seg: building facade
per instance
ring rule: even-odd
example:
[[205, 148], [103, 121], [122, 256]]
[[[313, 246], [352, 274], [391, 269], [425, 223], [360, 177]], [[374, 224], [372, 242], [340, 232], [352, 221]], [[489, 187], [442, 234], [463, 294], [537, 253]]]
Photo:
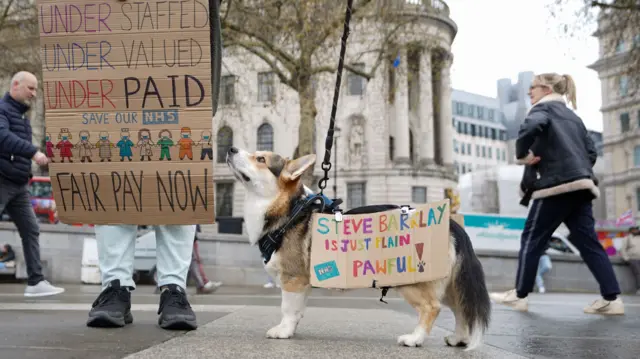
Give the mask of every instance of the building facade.
[[629, 76], [625, 71], [631, 58], [631, 50], [640, 47], [640, 30], [620, 36], [619, 32], [607, 21], [606, 15], [598, 18], [598, 29], [594, 35], [599, 40], [599, 59], [588, 67], [598, 73], [601, 83], [602, 103], [601, 110], [603, 118], [602, 148], [604, 159], [604, 177], [601, 182], [605, 192], [607, 219], [615, 219], [628, 210], [633, 210], [636, 220], [640, 219], [640, 90], [637, 86], [632, 86]]
[[506, 126], [501, 122], [502, 112], [497, 99], [454, 89], [452, 93], [453, 123], [455, 129], [454, 142], [454, 157], [458, 174], [464, 174], [475, 170], [488, 168], [507, 163], [507, 147]]
[[[398, 45], [399, 55], [380, 66], [370, 81], [344, 70], [336, 120], [340, 132], [336, 133], [330, 178], [324, 193], [330, 197], [334, 197], [334, 185], [338, 196], [344, 200], [343, 209], [377, 203], [420, 204], [444, 198], [444, 188], [456, 186], [456, 177], [454, 169], [451, 89], [450, 85], [451, 45], [458, 29], [449, 16], [448, 6], [440, 0], [401, 2], [405, 9], [421, 16], [419, 30], [400, 37], [407, 41]], [[281, 82], [265, 62], [237, 48], [228, 48], [223, 55], [220, 106], [213, 125], [217, 133], [217, 145], [214, 149], [214, 169], [217, 217], [243, 217], [244, 190], [235, 180], [225, 162], [226, 151], [233, 145], [250, 151], [265, 150], [292, 157], [298, 141], [299, 115], [299, 95]], [[314, 174], [319, 177], [324, 174], [321, 168], [335, 85], [335, 73], [313, 76], [316, 111], [315, 145], [317, 157]], [[360, 24], [352, 24], [345, 61], [366, 71], [374, 66], [376, 58], [368, 49], [382, 42], [361, 30]], [[333, 53], [338, 54], [340, 39], [336, 33]], [[317, 190], [317, 182], [306, 185]]]

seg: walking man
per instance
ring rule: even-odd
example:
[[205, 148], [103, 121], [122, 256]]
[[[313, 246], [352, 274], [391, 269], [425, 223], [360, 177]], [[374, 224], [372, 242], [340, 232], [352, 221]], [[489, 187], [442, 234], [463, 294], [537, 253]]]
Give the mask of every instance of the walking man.
[[31, 160], [35, 161], [40, 166], [47, 164], [48, 158], [32, 144], [32, 130], [30, 121], [25, 114], [30, 109], [31, 101], [35, 98], [38, 84], [35, 76], [27, 72], [19, 72], [12, 77], [10, 90], [0, 101], [0, 213], [5, 212], [11, 217], [21, 236], [23, 252], [28, 274], [28, 283], [24, 296], [31, 297], [49, 296], [63, 293], [64, 289], [53, 286], [44, 279], [40, 257], [39, 238], [39, 226], [31, 203], [27, 185], [32, 176], [31, 169]]

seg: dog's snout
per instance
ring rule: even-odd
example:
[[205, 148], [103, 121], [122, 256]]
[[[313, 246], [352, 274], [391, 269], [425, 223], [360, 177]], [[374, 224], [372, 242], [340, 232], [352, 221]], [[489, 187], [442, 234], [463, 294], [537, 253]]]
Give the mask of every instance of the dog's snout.
[[235, 147], [231, 147], [230, 149], [229, 147], [228, 154], [234, 155], [232, 154], [237, 154], [239, 152], [237, 148]]

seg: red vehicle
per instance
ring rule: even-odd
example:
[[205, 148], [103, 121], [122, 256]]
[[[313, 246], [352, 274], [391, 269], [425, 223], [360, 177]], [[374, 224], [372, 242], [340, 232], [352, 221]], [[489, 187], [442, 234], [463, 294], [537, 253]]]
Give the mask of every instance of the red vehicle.
[[31, 197], [31, 202], [35, 212], [36, 216], [41, 222], [54, 224], [58, 222], [55, 202], [53, 195], [51, 181], [49, 177], [34, 176], [29, 183], [29, 190]]

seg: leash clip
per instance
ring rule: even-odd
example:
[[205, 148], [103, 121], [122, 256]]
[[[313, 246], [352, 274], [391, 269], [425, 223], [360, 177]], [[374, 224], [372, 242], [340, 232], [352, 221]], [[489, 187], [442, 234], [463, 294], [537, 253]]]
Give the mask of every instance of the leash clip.
[[332, 212], [334, 212], [335, 221], [338, 222], [342, 222], [343, 220], [343, 214], [341, 209], [336, 209]]
[[401, 214], [406, 215], [410, 214], [414, 212], [415, 212], [415, 208], [413, 208], [408, 205], [402, 205], [400, 209], [401, 209]]

